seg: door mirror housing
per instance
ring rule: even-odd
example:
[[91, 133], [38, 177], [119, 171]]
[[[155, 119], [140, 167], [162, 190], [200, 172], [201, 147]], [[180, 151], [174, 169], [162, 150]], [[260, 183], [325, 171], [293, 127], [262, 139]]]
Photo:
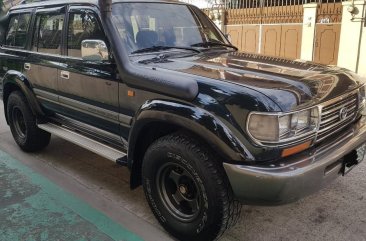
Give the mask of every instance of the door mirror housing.
[[98, 62], [109, 61], [109, 52], [107, 46], [105, 42], [101, 40], [95, 40], [89, 39], [91, 40], [83, 40], [81, 44], [81, 49], [82, 59], [88, 61]]

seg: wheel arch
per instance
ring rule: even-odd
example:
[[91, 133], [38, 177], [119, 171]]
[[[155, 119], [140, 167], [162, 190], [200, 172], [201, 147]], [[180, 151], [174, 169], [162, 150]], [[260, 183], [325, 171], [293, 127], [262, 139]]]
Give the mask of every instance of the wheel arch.
[[178, 131], [182, 131], [198, 139], [203, 143], [207, 144], [221, 156], [223, 160], [230, 161], [243, 161], [252, 159], [251, 155], [241, 142], [237, 139], [225, 125], [210, 113], [197, 107], [184, 104], [166, 101], [156, 100], [145, 104], [140, 110], [134, 118], [132, 128], [129, 137], [128, 160], [128, 164], [131, 171], [131, 188], [135, 188], [140, 185], [142, 160], [147, 149], [154, 141], [161, 137]]
[[30, 83], [26, 77], [21, 73], [17, 71], [8, 71], [5, 75], [3, 79], [3, 101], [6, 121], [8, 122], [8, 118], [6, 108], [7, 110], [7, 105], [8, 99], [10, 95], [13, 91], [20, 91], [23, 93], [27, 100], [33, 114], [37, 116], [39, 115], [43, 115], [44, 114], [39, 104], [33, 91], [32, 92], [32, 87]]

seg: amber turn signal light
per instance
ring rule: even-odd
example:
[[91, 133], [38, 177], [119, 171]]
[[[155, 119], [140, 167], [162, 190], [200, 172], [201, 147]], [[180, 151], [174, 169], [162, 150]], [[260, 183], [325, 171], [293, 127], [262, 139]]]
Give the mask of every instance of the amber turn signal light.
[[303, 143], [299, 145], [289, 148], [283, 150], [282, 153], [282, 157], [287, 157], [294, 154], [298, 153], [309, 148], [311, 144], [311, 141], [309, 141], [304, 143]]
[[134, 97], [135, 95], [135, 91], [131, 90], [128, 90], [128, 96], [130, 97]]

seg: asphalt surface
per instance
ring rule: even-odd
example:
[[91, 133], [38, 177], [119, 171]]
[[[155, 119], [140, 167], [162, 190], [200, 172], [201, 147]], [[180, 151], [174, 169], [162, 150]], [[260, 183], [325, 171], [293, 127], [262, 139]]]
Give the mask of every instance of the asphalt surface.
[[[149, 209], [141, 188], [133, 191], [129, 190], [129, 174], [128, 170], [90, 152], [58, 138], [53, 137], [49, 146], [42, 152], [30, 154], [24, 153], [17, 147], [5, 122], [3, 115], [3, 105], [0, 101], [0, 151], [43, 178], [91, 208], [95, 212], [110, 219], [115, 224], [145, 240], [172, 240], [170, 236], [160, 227]], [[238, 224], [233, 228], [225, 233], [221, 240], [290, 241], [302, 240], [323, 241], [366, 241], [366, 161], [345, 177], [341, 177], [320, 192], [292, 204], [276, 207], [265, 207], [243, 206], [241, 218]], [[0, 157], [0, 171], [5, 172], [4, 160]], [[6, 224], [0, 222], [0, 227]], [[0, 209], [0, 214], [5, 210]], [[86, 222], [86, 227], [90, 228]]]

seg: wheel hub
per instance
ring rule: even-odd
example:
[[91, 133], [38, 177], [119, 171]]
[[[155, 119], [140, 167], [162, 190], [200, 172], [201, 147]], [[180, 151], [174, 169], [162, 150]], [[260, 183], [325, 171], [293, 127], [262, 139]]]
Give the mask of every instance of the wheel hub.
[[182, 195], [186, 195], [188, 193], [188, 189], [187, 186], [183, 185], [180, 185], [179, 187], [179, 191]]
[[199, 215], [201, 202], [200, 197], [198, 185], [196, 181], [186, 168], [176, 163], [167, 163], [158, 169], [157, 176], [157, 185], [159, 194], [161, 197], [164, 204], [169, 212], [174, 216], [181, 221], [186, 222], [192, 221]]

